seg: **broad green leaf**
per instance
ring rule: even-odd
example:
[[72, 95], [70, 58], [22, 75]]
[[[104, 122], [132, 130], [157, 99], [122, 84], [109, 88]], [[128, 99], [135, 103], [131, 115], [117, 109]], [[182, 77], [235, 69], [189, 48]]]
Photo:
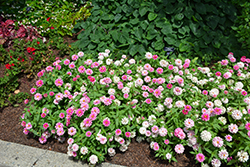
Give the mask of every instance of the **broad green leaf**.
[[133, 46], [129, 49], [129, 53], [132, 57], [133, 56], [138, 52], [138, 46], [136, 45], [131, 45]]
[[196, 3], [195, 6], [196, 11], [201, 14], [206, 14], [206, 5], [203, 3]]
[[142, 38], [143, 30], [140, 28], [136, 27], [134, 31], [135, 36], [140, 39]]
[[178, 32], [184, 35], [186, 32], [186, 31], [185, 27], [180, 27], [182, 28], [178, 29]]
[[197, 33], [197, 28], [200, 26], [198, 24], [190, 23], [189, 26], [192, 32], [195, 34]]
[[191, 7], [186, 7], [184, 12], [182, 13], [189, 19], [191, 19], [194, 13], [194, 12]]
[[178, 20], [182, 20], [184, 18], [184, 14], [182, 13], [178, 13], [180, 14], [175, 15], [175, 19]]
[[115, 41], [119, 40], [118, 39], [118, 34], [117, 30], [114, 30], [109, 32], [114, 40]]
[[164, 40], [170, 45], [174, 45], [175, 43], [175, 39], [174, 39], [170, 37], [164, 37]]
[[115, 22], [118, 22], [122, 17], [122, 15], [121, 14], [117, 14], [114, 18]]
[[145, 21], [140, 22], [140, 25], [144, 31], [148, 26], [149, 24], [147, 20], [143, 20]]
[[161, 40], [156, 41], [154, 45], [156, 51], [157, 50], [162, 50], [164, 47], [164, 43], [162, 39], [159, 39]]
[[147, 13], [148, 9], [148, 7], [142, 6], [139, 8], [139, 13], [142, 17], [143, 16]]
[[179, 48], [180, 52], [184, 52], [189, 50], [190, 49], [190, 45], [188, 44], [180, 43]]
[[138, 47], [138, 51], [141, 55], [145, 55], [146, 51], [143, 45], [139, 45]]
[[137, 18], [139, 16], [139, 12], [140, 11], [136, 10], [133, 12], [133, 16]]
[[164, 35], [167, 35], [172, 33], [172, 27], [170, 23], [166, 23], [166, 24], [161, 31]]
[[217, 26], [220, 20], [220, 17], [213, 15], [208, 17], [207, 18], [207, 25], [213, 29], [214, 31]]
[[149, 21], [151, 21], [155, 19], [156, 19], [157, 15], [157, 14], [150, 12], [148, 16]]
[[130, 23], [134, 25], [135, 24], [139, 23], [139, 19], [137, 18], [133, 19], [132, 20], [131, 18]]

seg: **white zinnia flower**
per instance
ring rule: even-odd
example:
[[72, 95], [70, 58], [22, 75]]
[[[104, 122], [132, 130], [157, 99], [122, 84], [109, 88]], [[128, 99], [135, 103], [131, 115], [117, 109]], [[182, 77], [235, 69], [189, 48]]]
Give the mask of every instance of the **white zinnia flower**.
[[108, 92], [108, 94], [113, 95], [115, 94], [115, 89], [109, 89]]
[[95, 155], [91, 155], [89, 158], [90, 163], [92, 164], [96, 164], [98, 161], [98, 157]]
[[146, 132], [146, 128], [145, 127], [141, 127], [139, 130], [139, 131], [141, 134], [145, 134]]
[[86, 155], [88, 153], [88, 149], [85, 145], [84, 147], [81, 147], [80, 152], [84, 155]]
[[135, 60], [134, 59], [130, 59], [129, 62], [129, 64], [135, 64]]
[[219, 100], [217, 98], [214, 102], [214, 105], [218, 107], [220, 107], [222, 104], [223, 103]]
[[225, 125], [227, 122], [226, 118], [224, 117], [219, 117], [218, 120], [219, 120]]
[[206, 142], [210, 141], [212, 136], [210, 132], [205, 130], [201, 132], [201, 136], [200, 136], [202, 140]]
[[243, 115], [241, 111], [239, 110], [234, 110], [232, 113], [232, 118], [236, 120], [240, 120], [241, 119]]
[[127, 125], [129, 121], [130, 120], [126, 117], [124, 117], [121, 122], [123, 125]]

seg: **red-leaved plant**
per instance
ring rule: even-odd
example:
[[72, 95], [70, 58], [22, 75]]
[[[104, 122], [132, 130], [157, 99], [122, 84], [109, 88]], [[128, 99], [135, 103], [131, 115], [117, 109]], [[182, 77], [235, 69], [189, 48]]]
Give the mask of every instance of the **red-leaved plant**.
[[0, 16], [0, 43], [1, 45], [5, 44], [8, 46], [11, 44], [13, 39], [17, 38], [21, 38], [26, 37], [25, 41], [32, 41], [33, 39], [42, 38], [38, 33], [35, 28], [36, 27], [21, 25], [19, 25], [18, 30], [15, 25], [15, 21], [13, 20], [8, 20], [4, 21], [3, 17]]

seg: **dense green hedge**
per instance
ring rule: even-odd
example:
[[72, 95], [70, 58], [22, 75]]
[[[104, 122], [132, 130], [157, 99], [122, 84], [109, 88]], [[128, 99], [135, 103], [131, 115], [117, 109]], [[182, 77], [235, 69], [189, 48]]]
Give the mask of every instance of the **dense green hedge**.
[[114, 0], [93, 0], [93, 8], [89, 17], [86, 22], [82, 21], [75, 25], [73, 32], [75, 33], [83, 30], [78, 36], [78, 40], [75, 44], [80, 50], [91, 52], [94, 50], [100, 52], [107, 48], [113, 50], [117, 53], [120, 52], [134, 56], [136, 54], [144, 56], [146, 51], [152, 52], [156, 50], [160, 52], [166, 47], [173, 47], [184, 55], [191, 57], [198, 56], [200, 61], [204, 61], [208, 62], [212, 59], [218, 60], [220, 55], [225, 55], [232, 51], [237, 55], [242, 56], [242, 51], [240, 51], [240, 45], [236, 40], [234, 32], [231, 28], [237, 18], [237, 10], [233, 5], [224, 0], [207, 0], [203, 1], [199, 0], [137, 0], [122, 0], [118, 2]]

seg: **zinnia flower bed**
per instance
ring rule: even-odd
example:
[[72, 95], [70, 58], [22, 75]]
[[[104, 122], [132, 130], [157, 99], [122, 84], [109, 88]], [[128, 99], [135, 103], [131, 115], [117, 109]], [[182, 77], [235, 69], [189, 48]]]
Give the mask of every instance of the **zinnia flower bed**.
[[46, 143], [49, 137], [54, 137], [62, 141], [67, 133], [70, 137], [68, 141], [68, 155], [83, 160], [87, 160], [92, 165], [104, 161], [105, 155], [114, 156], [117, 148], [125, 153], [133, 137], [138, 141], [147, 140], [150, 144], [151, 149], [155, 151], [155, 156], [168, 161], [176, 161], [175, 156], [183, 153], [186, 147], [193, 147], [191, 154], [195, 154], [197, 162], [205, 166], [209, 165], [218, 166], [222, 164], [247, 166], [250, 152], [250, 113], [249, 80], [250, 76], [249, 67], [250, 60], [243, 56], [238, 63], [231, 52], [226, 59], [219, 62], [210, 67], [199, 67], [196, 63], [196, 59], [192, 60], [181, 58], [170, 60], [163, 56], [152, 55], [149, 51], [141, 62], [133, 59], [128, 60], [124, 54], [119, 60], [110, 59], [110, 50], [106, 50], [99, 54], [98, 61], [81, 52], [72, 56], [72, 60], [65, 59], [56, 61], [50, 66], [38, 73], [39, 79], [30, 91], [34, 95], [31, 101], [25, 100], [27, 106], [21, 118], [24, 134], [32, 133], [38, 137], [41, 144]]

